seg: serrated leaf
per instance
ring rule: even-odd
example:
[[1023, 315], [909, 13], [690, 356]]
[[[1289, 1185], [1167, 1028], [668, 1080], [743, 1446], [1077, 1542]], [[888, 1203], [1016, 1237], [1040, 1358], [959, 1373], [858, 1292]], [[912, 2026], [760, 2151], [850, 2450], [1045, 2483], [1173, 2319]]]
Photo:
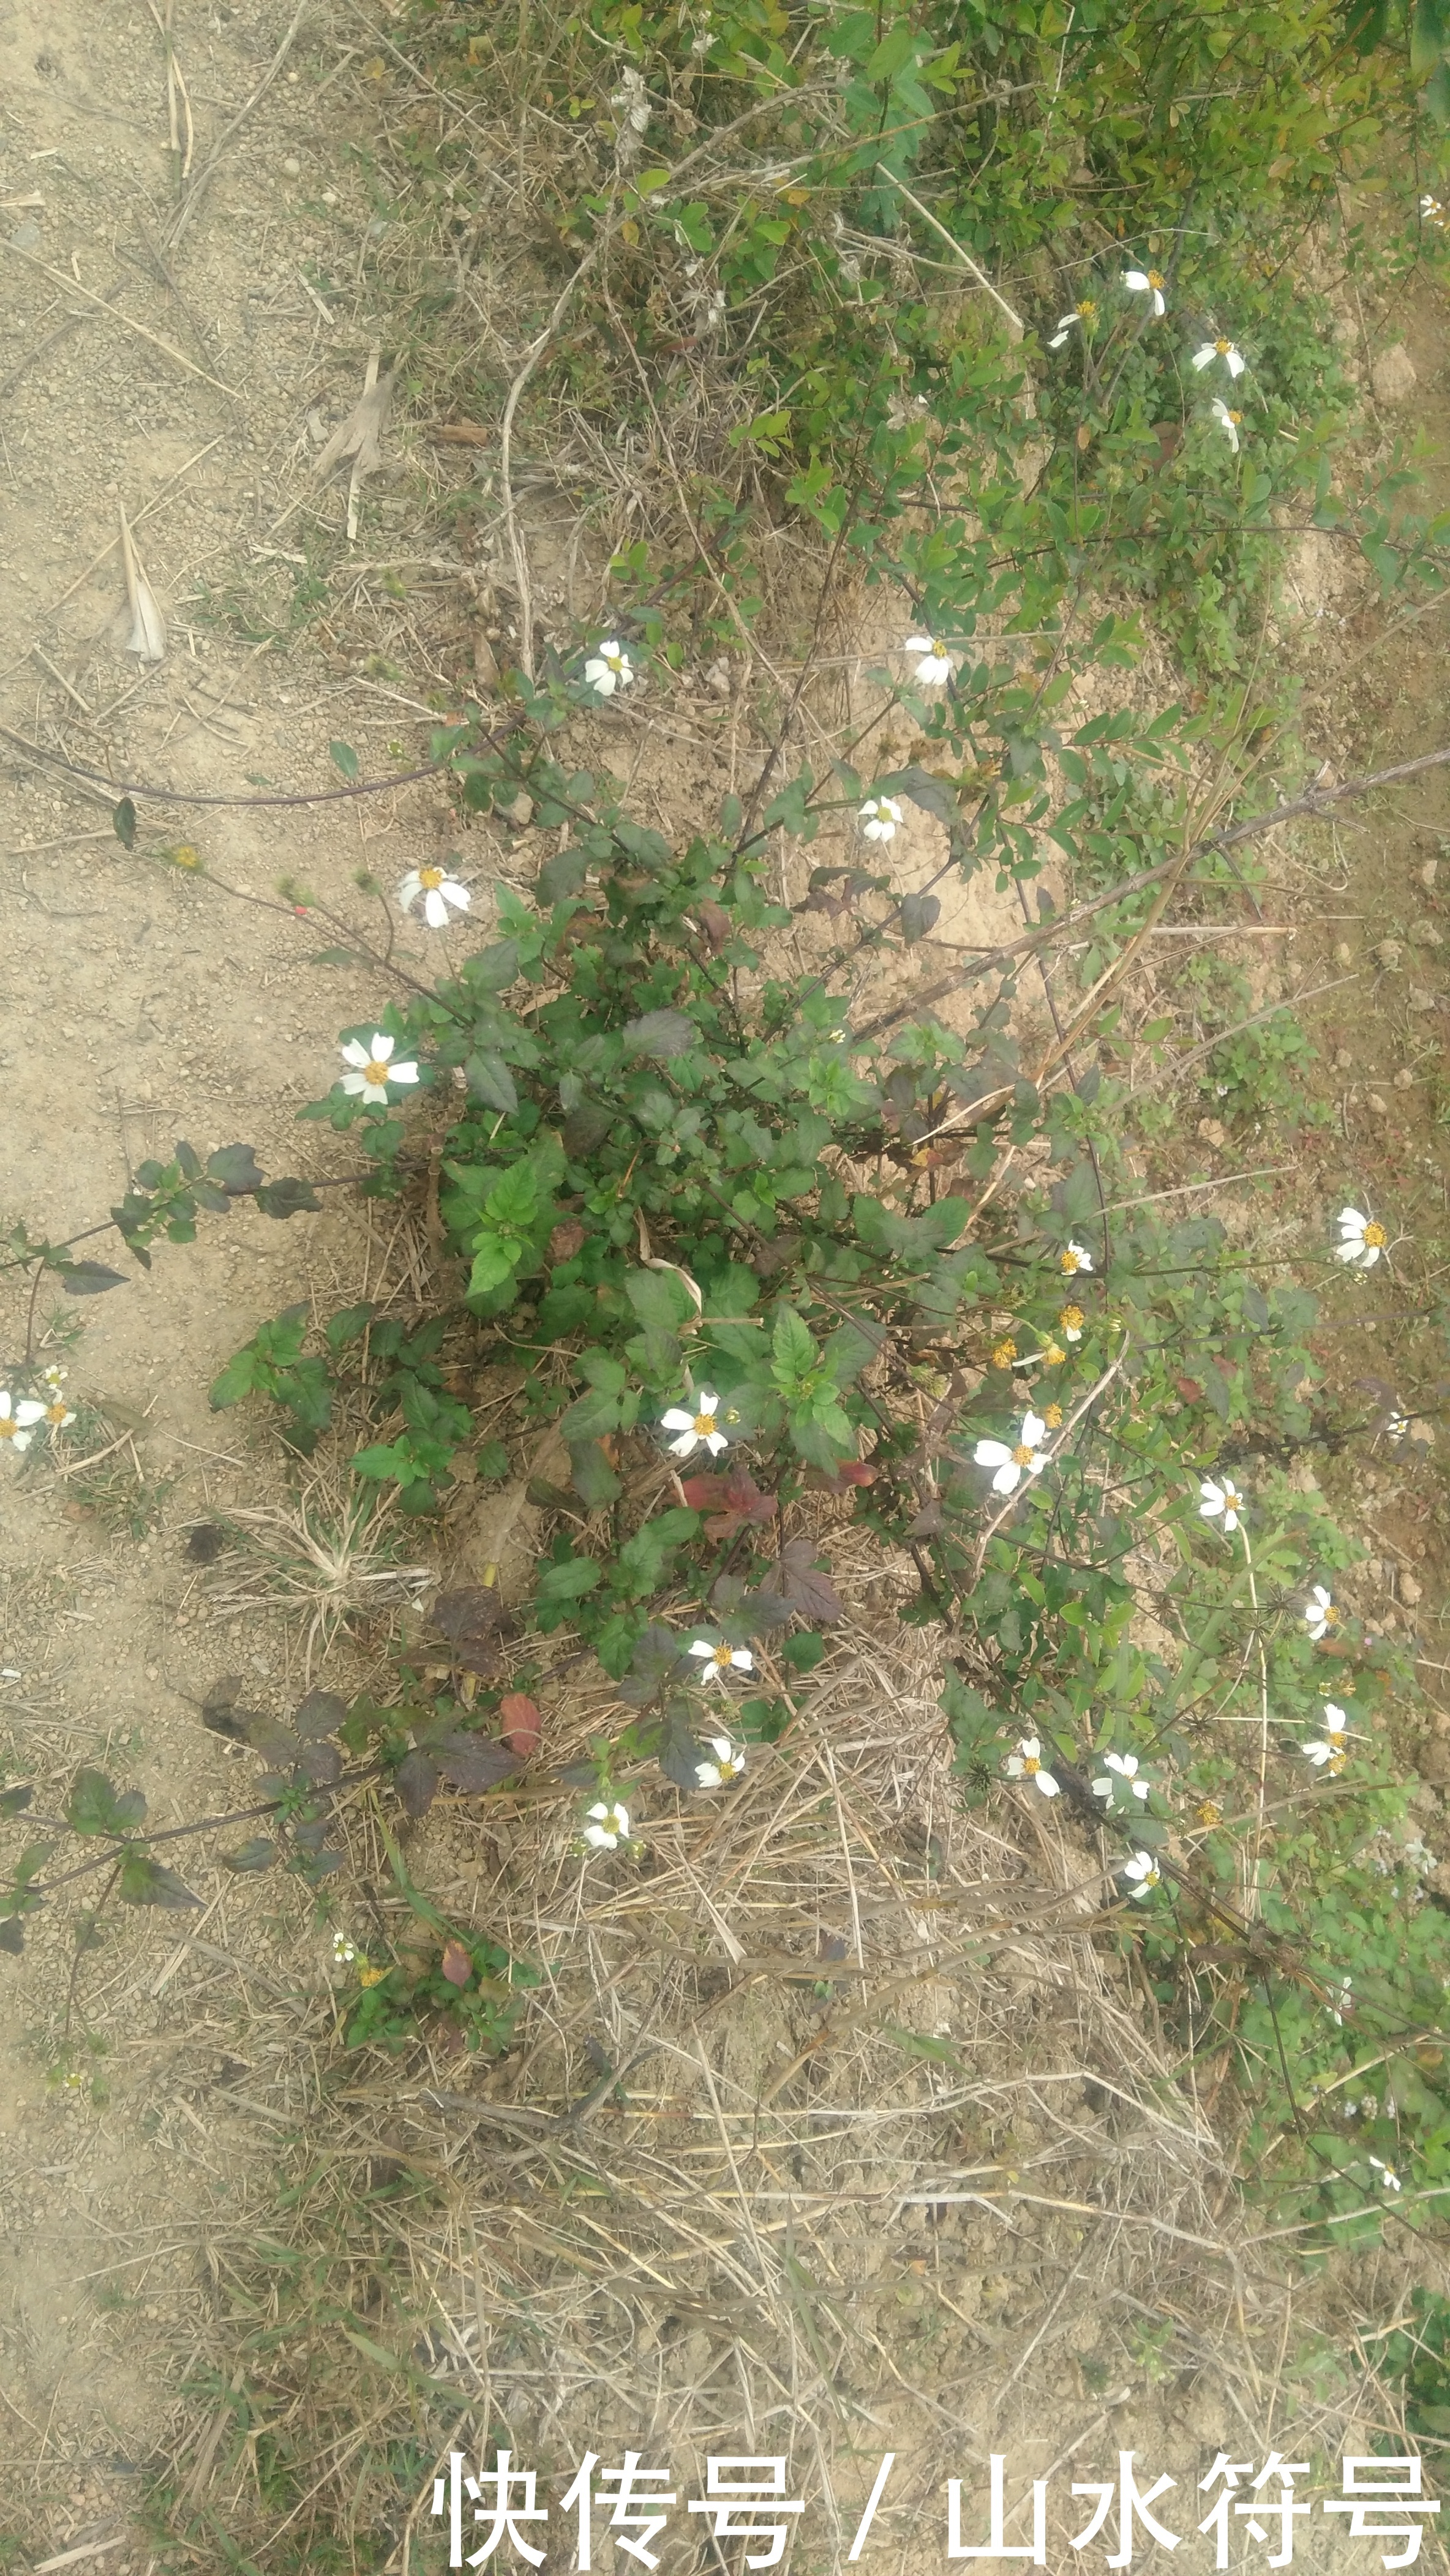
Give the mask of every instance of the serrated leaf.
[[271, 1867], [278, 1856], [278, 1846], [271, 1838], [257, 1835], [234, 1851], [219, 1855], [224, 1865], [235, 1872], [246, 1874], [260, 1873]]
[[506, 1746], [487, 1738], [454, 1733], [430, 1742], [429, 1753], [443, 1779], [464, 1794], [479, 1794], [493, 1788], [517, 1771], [520, 1757]]
[[346, 1720], [348, 1709], [346, 1702], [338, 1693], [319, 1688], [309, 1691], [294, 1711], [292, 1723], [298, 1735], [307, 1740], [333, 1735]]
[[311, 1183], [302, 1177], [281, 1177], [261, 1185], [255, 1192], [255, 1203], [262, 1214], [275, 1219], [286, 1219], [300, 1212], [320, 1212], [322, 1203]]
[[816, 1545], [813, 1538], [788, 1538], [780, 1553], [780, 1565], [775, 1573], [775, 1588], [802, 1618], [826, 1620], [828, 1624], [846, 1616], [828, 1570], [814, 1564]]
[[585, 884], [588, 864], [587, 852], [577, 847], [569, 847], [547, 860], [540, 870], [536, 887], [537, 899], [542, 906], [547, 907], [580, 894]]
[[220, 1149], [207, 1157], [206, 1175], [233, 1195], [248, 1194], [263, 1185], [263, 1174], [250, 1145], [238, 1143]]
[[680, 1011], [660, 1008], [627, 1023], [621, 1035], [632, 1053], [667, 1061], [681, 1056], [698, 1042], [698, 1033], [693, 1021]]
[[81, 1262], [56, 1264], [63, 1292], [74, 1296], [98, 1295], [125, 1282], [125, 1276], [98, 1262], [87, 1260]]
[[561, 1134], [566, 1153], [575, 1161], [585, 1162], [611, 1134], [619, 1120], [620, 1114], [593, 1100], [585, 1099], [569, 1112], [563, 1123]]
[[601, 1441], [597, 1438], [570, 1447], [571, 1479], [575, 1491], [590, 1509], [604, 1508], [615, 1500], [623, 1490], [622, 1481], [610, 1463]]
[[269, 1763], [278, 1765], [295, 1763], [300, 1749], [299, 1740], [292, 1730], [268, 1713], [260, 1712], [247, 1715], [244, 1724], [244, 1740]]
[[116, 1890], [122, 1903], [154, 1905], [170, 1912], [201, 1908], [201, 1899], [190, 1890], [176, 1872], [139, 1850], [128, 1850], [122, 1862]]
[[643, 1631], [635, 1645], [628, 1670], [618, 1685], [618, 1696], [632, 1707], [642, 1708], [656, 1698], [677, 1666], [682, 1643], [676, 1632], [659, 1623], [651, 1622]]
[[699, 1789], [698, 1768], [707, 1758], [704, 1748], [694, 1734], [690, 1725], [682, 1717], [672, 1716], [665, 1729], [658, 1753], [659, 1767], [665, 1778], [678, 1788], [688, 1793]]
[[491, 1052], [474, 1051], [465, 1061], [464, 1073], [470, 1095], [499, 1112], [510, 1115], [518, 1109], [518, 1094], [511, 1071], [501, 1056]]
[[394, 1776], [394, 1784], [405, 1813], [414, 1820], [421, 1819], [428, 1811], [436, 1795], [440, 1778], [437, 1766], [425, 1753], [415, 1749], [405, 1756]]
[[105, 1774], [91, 1766], [83, 1766], [76, 1772], [64, 1810], [66, 1822], [76, 1834], [125, 1834], [144, 1821], [148, 1804], [141, 1790], [118, 1792]]

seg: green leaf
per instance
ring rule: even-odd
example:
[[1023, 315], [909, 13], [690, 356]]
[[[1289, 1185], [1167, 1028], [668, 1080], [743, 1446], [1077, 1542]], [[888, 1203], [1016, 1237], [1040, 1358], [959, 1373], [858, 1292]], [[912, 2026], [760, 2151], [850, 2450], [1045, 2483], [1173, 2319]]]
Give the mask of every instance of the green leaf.
[[772, 1333], [772, 1353], [778, 1383], [798, 1383], [814, 1366], [817, 1356], [816, 1347], [808, 1329], [798, 1314], [784, 1303], [778, 1309]]
[[699, 1033], [693, 1021], [685, 1014], [677, 1010], [662, 1009], [649, 1012], [627, 1023], [622, 1034], [631, 1053], [669, 1061], [683, 1055], [698, 1043]]
[[207, 1176], [234, 1196], [251, 1193], [263, 1184], [263, 1175], [252, 1148], [248, 1144], [238, 1143], [218, 1150], [208, 1157], [206, 1168]]
[[574, 1602], [595, 1588], [602, 1578], [602, 1567], [592, 1559], [575, 1557], [563, 1563], [551, 1564], [544, 1569], [536, 1589], [536, 1602], [542, 1608], [557, 1607]]
[[572, 1479], [575, 1490], [590, 1509], [602, 1508], [614, 1501], [623, 1490], [622, 1481], [611, 1466], [599, 1440], [594, 1439], [570, 1448]]
[[76, 1296], [87, 1296], [101, 1294], [114, 1287], [125, 1283], [125, 1276], [98, 1262], [87, 1260], [81, 1262], [56, 1264], [64, 1293]]
[[330, 757], [343, 778], [350, 783], [356, 782], [360, 775], [360, 763], [357, 753], [347, 744], [336, 740], [329, 743]]
[[586, 881], [589, 855], [581, 848], [569, 847], [547, 860], [540, 870], [537, 882], [537, 896], [541, 905], [547, 907], [580, 894]]
[[278, 1846], [271, 1838], [257, 1835], [236, 1850], [219, 1855], [224, 1865], [237, 1873], [250, 1874], [262, 1872], [272, 1866], [278, 1856]]
[[237, 1352], [210, 1386], [208, 1400], [212, 1410], [226, 1409], [240, 1401], [253, 1391], [256, 1384], [257, 1354], [250, 1344]]
[[192, 1892], [175, 1872], [141, 1851], [128, 1850], [122, 1863], [117, 1889], [121, 1902], [157, 1906], [165, 1910], [178, 1911], [199, 1908], [202, 1900]]
[[144, 1820], [148, 1806], [144, 1795], [139, 1789], [118, 1793], [106, 1775], [92, 1766], [83, 1766], [76, 1772], [64, 1810], [66, 1821], [74, 1832], [84, 1835], [100, 1834], [113, 1835], [125, 1834]]
[[134, 848], [137, 831], [137, 818], [135, 806], [131, 798], [127, 796], [119, 800], [112, 810], [113, 829], [117, 838], [128, 852]]
[[284, 1177], [262, 1184], [255, 1192], [255, 1202], [260, 1212], [271, 1218], [284, 1220], [300, 1212], [320, 1212], [322, 1203], [311, 1183], [301, 1177]]
[[495, 1053], [475, 1051], [466, 1059], [464, 1070], [470, 1095], [497, 1111], [512, 1115], [518, 1108], [518, 1095], [512, 1074], [501, 1056]]

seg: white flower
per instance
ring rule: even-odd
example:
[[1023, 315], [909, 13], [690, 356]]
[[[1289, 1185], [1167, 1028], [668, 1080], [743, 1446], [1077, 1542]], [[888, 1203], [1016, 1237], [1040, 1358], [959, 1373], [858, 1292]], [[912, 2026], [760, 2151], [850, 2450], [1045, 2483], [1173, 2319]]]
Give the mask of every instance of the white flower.
[[1161, 1883], [1159, 1870], [1150, 1853], [1140, 1850], [1123, 1866], [1122, 1875], [1132, 1883], [1131, 1894], [1136, 1900], [1145, 1897]]
[[42, 1377], [46, 1386], [57, 1391], [68, 1376], [68, 1370], [53, 1361], [42, 1370]]
[[1062, 1309], [1059, 1318], [1059, 1325], [1065, 1340], [1071, 1344], [1081, 1340], [1085, 1322], [1083, 1311], [1075, 1305], [1068, 1305]]
[[1317, 1642], [1324, 1637], [1330, 1627], [1338, 1623], [1339, 1615], [1328, 1589], [1321, 1585], [1315, 1585], [1302, 1614], [1310, 1639]]
[[50, 1401], [42, 1407], [43, 1417], [49, 1431], [57, 1433], [69, 1427], [76, 1419], [75, 1411], [68, 1406], [57, 1385], [51, 1384], [49, 1388]]
[[728, 1737], [712, 1737], [708, 1740], [714, 1759], [701, 1761], [696, 1767], [696, 1785], [703, 1789], [729, 1784], [742, 1776], [746, 1765], [746, 1753], [744, 1748], [733, 1744]]
[[1228, 1478], [1220, 1483], [1209, 1478], [1200, 1482], [1200, 1516], [1207, 1518], [1222, 1515], [1225, 1534], [1231, 1534], [1237, 1530], [1246, 1499]]
[[682, 1459], [688, 1459], [699, 1445], [704, 1445], [714, 1458], [728, 1447], [727, 1436], [717, 1428], [721, 1400], [711, 1389], [701, 1388], [686, 1404], [669, 1410], [660, 1418], [661, 1428], [680, 1435], [668, 1443], [671, 1454]]
[[874, 795], [866, 800], [859, 810], [858, 819], [864, 837], [871, 841], [890, 842], [903, 819], [902, 807], [895, 799], [884, 795]]
[[1246, 362], [1234, 344], [1226, 338], [1219, 337], [1204, 343], [1194, 354], [1192, 364], [1196, 370], [1201, 371], [1219, 357], [1226, 365], [1231, 377], [1236, 379], [1245, 369]]
[[1228, 439], [1233, 453], [1238, 455], [1240, 448], [1239, 430], [1242, 423], [1242, 414], [1229, 408], [1220, 397], [1215, 396], [1211, 405], [1212, 417]]
[[723, 1679], [732, 1669], [746, 1673], [753, 1671], [753, 1657], [749, 1650], [732, 1648], [727, 1644], [718, 1644], [702, 1638], [695, 1638], [686, 1650], [690, 1656], [701, 1661], [703, 1666], [700, 1678], [703, 1685]]
[[424, 917], [430, 927], [437, 929], [447, 926], [449, 906], [462, 912], [470, 907], [470, 891], [435, 864], [411, 871], [402, 881], [398, 889], [398, 900], [404, 912], [410, 912], [420, 894], [424, 897]]
[[1344, 1770], [1346, 1759], [1344, 1739], [1347, 1722], [1346, 1712], [1337, 1704], [1326, 1702], [1324, 1706], [1325, 1739], [1308, 1742], [1302, 1747], [1304, 1755], [1316, 1768], [1327, 1767], [1331, 1776], [1338, 1776]]
[[1024, 1417], [1017, 1443], [1010, 1446], [996, 1440], [984, 1439], [977, 1443], [974, 1453], [976, 1463], [993, 1467], [992, 1490], [1005, 1495], [1014, 1492], [1023, 1475], [1035, 1476], [1048, 1461], [1039, 1452], [1047, 1428], [1041, 1417], [1029, 1411]]
[[949, 648], [941, 638], [914, 634], [905, 639], [903, 650], [920, 656], [914, 677], [923, 685], [936, 686], [950, 679], [952, 667]]
[[1004, 1763], [1004, 1773], [1009, 1779], [1031, 1778], [1039, 1792], [1050, 1798], [1058, 1796], [1060, 1785], [1052, 1774], [1042, 1765], [1040, 1740], [1034, 1736], [1021, 1739], [1015, 1754], [1009, 1756]]
[[1402, 2185], [1400, 2177], [1392, 2166], [1372, 2155], [1369, 2158], [1370, 2165], [1380, 2173], [1382, 2189], [1397, 2193], [1401, 2191]]
[[1064, 1277], [1071, 1277], [1080, 1272], [1092, 1272], [1094, 1267], [1093, 1259], [1088, 1251], [1075, 1241], [1071, 1241], [1059, 1257], [1059, 1267]]
[[333, 1955], [335, 1964], [342, 1966], [353, 1964], [356, 1957], [355, 1945], [342, 1930], [336, 1930], [333, 1935]]
[[1049, 348], [1055, 350], [1064, 345], [1073, 327], [1077, 326], [1087, 333], [1096, 319], [1098, 308], [1094, 299], [1085, 297], [1066, 315], [1061, 317], [1056, 327], [1055, 335], [1049, 342]]
[[1342, 2026], [1346, 2016], [1353, 2010], [1352, 1978], [1346, 1974], [1341, 1980], [1331, 1982], [1327, 2006], [1331, 2018], [1337, 2026]]
[[1147, 293], [1151, 295], [1155, 317], [1162, 317], [1166, 309], [1163, 291], [1165, 279], [1158, 271], [1150, 269], [1145, 271], [1133, 270], [1123, 273], [1121, 283], [1129, 291], [1135, 293]]
[[625, 688], [632, 684], [634, 672], [627, 653], [615, 638], [601, 643], [595, 656], [585, 662], [584, 679], [603, 698], [613, 695], [617, 688]]
[[[1121, 1757], [1111, 1752], [1103, 1756], [1106, 1768], [1124, 1781], [1139, 1801], [1146, 1801], [1150, 1791], [1150, 1783], [1137, 1777], [1138, 1761], [1136, 1756]], [[1111, 1798], [1114, 1784], [1112, 1780], [1100, 1776], [1092, 1783], [1092, 1794], [1106, 1799]]]
[[344, 1062], [353, 1069], [341, 1078], [341, 1087], [348, 1094], [361, 1096], [368, 1105], [387, 1106], [389, 1084], [410, 1085], [419, 1082], [419, 1072], [415, 1061], [391, 1062], [396, 1041], [388, 1035], [375, 1031], [367, 1047], [359, 1040], [350, 1040], [341, 1047]]
[[7, 1445], [22, 1453], [30, 1444], [34, 1427], [42, 1418], [45, 1409], [32, 1399], [22, 1399], [13, 1403], [9, 1391], [0, 1391], [0, 1449]]
[[1443, 231], [1450, 228], [1450, 220], [1442, 203], [1432, 195], [1424, 194], [1419, 201], [1419, 212], [1422, 220]]
[[1387, 1243], [1387, 1236], [1384, 1228], [1353, 1207], [1347, 1206], [1340, 1213], [1337, 1220], [1342, 1238], [1335, 1252], [1341, 1262], [1368, 1270], [1376, 1264]]
[[617, 1801], [610, 1803], [598, 1803], [589, 1809], [582, 1837], [587, 1846], [599, 1850], [615, 1850], [621, 1842], [628, 1840], [630, 1831], [628, 1813], [622, 1803]]
[[1408, 1434], [1410, 1427], [1409, 1417], [1397, 1410], [1392, 1410], [1384, 1422], [1384, 1430], [1391, 1443], [1397, 1446], [1402, 1443]]

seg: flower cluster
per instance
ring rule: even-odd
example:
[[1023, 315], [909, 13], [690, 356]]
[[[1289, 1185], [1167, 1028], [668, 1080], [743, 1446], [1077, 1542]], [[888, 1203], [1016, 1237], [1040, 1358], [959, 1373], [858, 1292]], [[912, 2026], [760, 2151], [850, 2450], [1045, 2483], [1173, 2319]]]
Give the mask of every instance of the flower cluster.
[[1304, 1757], [1317, 1768], [1325, 1769], [1327, 1776], [1336, 1777], [1343, 1773], [1346, 1763], [1345, 1735], [1348, 1721], [1344, 1709], [1335, 1703], [1325, 1701], [1324, 1706], [1325, 1738], [1307, 1742], [1303, 1748]]
[[[1203, 342], [1192, 354], [1191, 365], [1199, 374], [1214, 364], [1222, 364], [1232, 382], [1246, 371], [1246, 360], [1231, 339], [1217, 335]], [[1091, 338], [1099, 317], [1100, 305], [1093, 296], [1085, 296], [1066, 314], [1060, 317], [1047, 346], [1054, 351], [1063, 348], [1075, 328], [1084, 338]], [[1152, 317], [1161, 319], [1166, 313], [1166, 276], [1152, 267], [1144, 269], [1131, 268], [1120, 275], [1120, 285], [1130, 295], [1149, 297]], [[1211, 418], [1228, 439], [1233, 453], [1238, 454], [1242, 415], [1216, 396], [1211, 405]]]
[[61, 1432], [77, 1419], [74, 1412], [67, 1404], [62, 1389], [67, 1371], [52, 1363], [42, 1373], [45, 1398], [15, 1397], [11, 1391], [0, 1389], [0, 1451], [9, 1448], [19, 1455], [27, 1449], [38, 1432]]

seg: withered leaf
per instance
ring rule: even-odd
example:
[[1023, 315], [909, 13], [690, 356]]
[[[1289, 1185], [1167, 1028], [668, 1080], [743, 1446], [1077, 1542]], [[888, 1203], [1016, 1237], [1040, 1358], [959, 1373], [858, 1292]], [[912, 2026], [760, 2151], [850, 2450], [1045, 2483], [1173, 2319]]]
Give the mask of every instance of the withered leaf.
[[443, 1779], [464, 1794], [479, 1794], [497, 1785], [519, 1768], [519, 1755], [492, 1739], [452, 1732], [430, 1742], [429, 1753]]
[[829, 1569], [816, 1566], [817, 1547], [810, 1538], [790, 1540], [782, 1550], [778, 1570], [778, 1589], [796, 1613], [809, 1620], [830, 1623], [844, 1618], [843, 1606], [829, 1578]]
[[500, 1700], [498, 1713], [502, 1723], [502, 1741], [509, 1750], [521, 1759], [527, 1759], [537, 1752], [541, 1739], [542, 1726], [541, 1713], [537, 1704], [527, 1693], [508, 1693]]
[[682, 1480], [682, 1490], [690, 1507], [709, 1514], [705, 1524], [706, 1534], [717, 1541], [733, 1537], [742, 1527], [766, 1525], [776, 1514], [777, 1498], [759, 1488], [744, 1463], [735, 1465], [724, 1475], [701, 1475]]
[[441, 1974], [448, 1983], [460, 1989], [468, 1983], [472, 1973], [472, 1960], [463, 1943], [455, 1937], [450, 1937], [444, 1944], [440, 1962]]

